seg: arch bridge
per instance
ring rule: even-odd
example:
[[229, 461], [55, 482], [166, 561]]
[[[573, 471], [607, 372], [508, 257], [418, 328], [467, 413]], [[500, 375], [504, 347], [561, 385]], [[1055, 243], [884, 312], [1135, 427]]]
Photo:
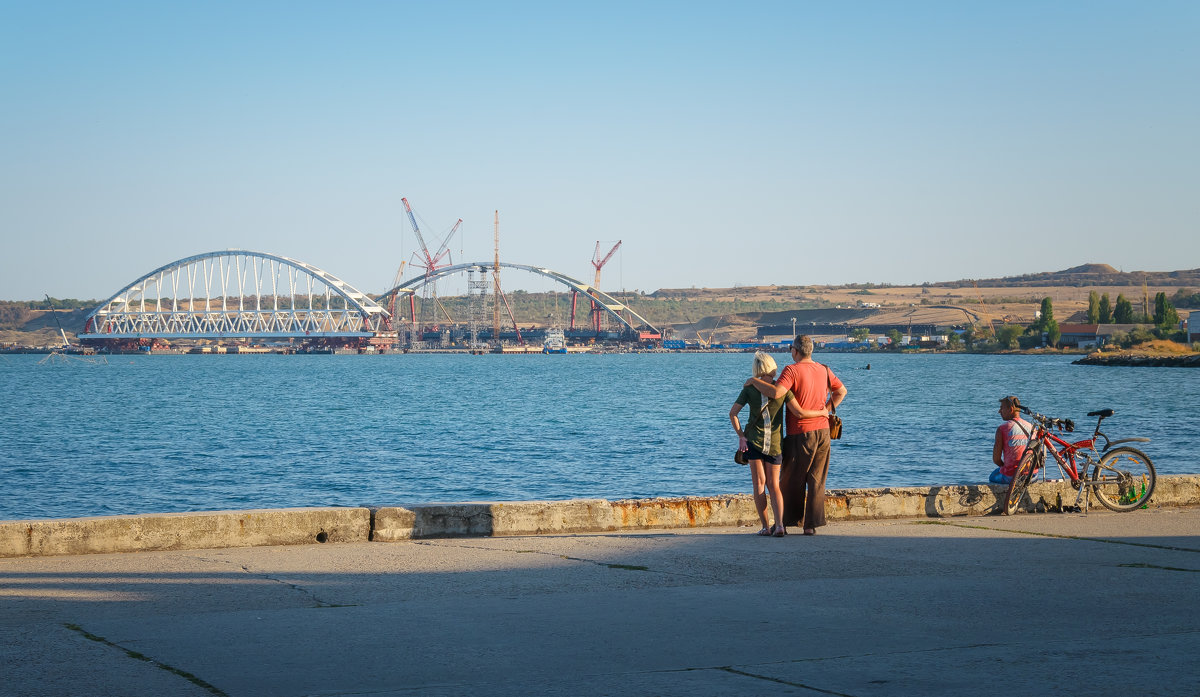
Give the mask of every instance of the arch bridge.
[[149, 272], [122, 288], [88, 315], [79, 338], [84, 343], [117, 343], [159, 339], [218, 339], [222, 338], [305, 339], [328, 342], [363, 343], [388, 336], [388, 313], [370, 297], [322, 269], [294, 259], [248, 250], [225, 250], [183, 258]]
[[[635, 333], [642, 329], [658, 332], [650, 322], [614, 297], [590, 285], [561, 273], [542, 267], [504, 262], [500, 262], [498, 267], [525, 271], [549, 278], [568, 287], [574, 291], [585, 295], [600, 308], [630, 332]], [[472, 262], [443, 267], [425, 275], [418, 276], [395, 287], [380, 296], [379, 303], [387, 307], [392, 299], [402, 296], [412, 297], [419, 288], [446, 276], [474, 270], [486, 273], [492, 271], [496, 262]], [[641, 324], [636, 327], [631, 319]]]

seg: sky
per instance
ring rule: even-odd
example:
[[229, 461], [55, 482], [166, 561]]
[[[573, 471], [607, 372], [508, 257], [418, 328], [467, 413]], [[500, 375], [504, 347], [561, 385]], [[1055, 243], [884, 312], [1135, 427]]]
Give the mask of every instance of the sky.
[[[269, 252], [315, 264], [365, 292], [382, 293], [417, 247], [400, 198], [407, 196], [432, 247], [462, 218], [461, 233], [449, 243], [454, 262], [490, 260], [498, 210], [501, 261], [543, 266], [590, 282], [594, 249], [623, 242], [601, 276], [604, 290], [860, 283], [904, 284], [1017, 275], [1103, 262], [1126, 271], [1200, 268], [1200, 2], [1165, 0], [742, 2], [401, 2], [0, 0], [0, 299], [105, 298], [152, 269], [195, 254], [232, 248]], [[513, 271], [503, 277], [507, 289], [548, 290], [540, 277]]]

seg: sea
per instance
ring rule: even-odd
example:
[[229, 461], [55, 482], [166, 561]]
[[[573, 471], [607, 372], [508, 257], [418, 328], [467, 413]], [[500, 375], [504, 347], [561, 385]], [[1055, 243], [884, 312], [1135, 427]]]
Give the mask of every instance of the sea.
[[[749, 492], [750, 474], [732, 460], [738, 442], [727, 415], [752, 366], [752, 354], [643, 353], [544, 355], [120, 355], [101, 365], [43, 363], [37, 355], [0, 355], [0, 520], [303, 506], [387, 506], [437, 502], [640, 498]], [[1103, 424], [1109, 437], [1150, 437], [1144, 447], [1160, 474], [1196, 473], [1200, 468], [1189, 446], [1200, 429], [1200, 370], [1074, 366], [1071, 357], [1048, 355], [894, 354], [835, 354], [816, 354], [845, 382], [849, 393], [840, 410], [845, 436], [833, 444], [829, 488], [947, 485], [986, 482], [1000, 397], [1013, 393], [1037, 412], [1075, 420], [1084, 439], [1096, 422], [1086, 412], [1110, 407], [1117, 413]]]

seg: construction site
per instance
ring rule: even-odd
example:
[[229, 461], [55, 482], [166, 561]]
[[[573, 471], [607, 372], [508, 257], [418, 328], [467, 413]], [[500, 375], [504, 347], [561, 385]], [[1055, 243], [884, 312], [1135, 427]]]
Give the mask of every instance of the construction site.
[[[419, 248], [397, 272], [392, 291], [383, 295], [398, 335], [396, 347], [416, 351], [460, 348], [525, 351], [560, 340], [569, 348], [742, 350], [783, 344], [802, 332], [829, 346], [866, 341], [886, 343], [885, 334], [900, 333], [905, 342], [935, 344], [937, 337], [972, 328], [994, 335], [998, 325], [1028, 325], [1036, 320], [1043, 299], [1050, 298], [1062, 323], [1084, 323], [1090, 292], [1126, 296], [1148, 316], [1150, 300], [1159, 292], [1177, 296], [1200, 285], [1200, 270], [1165, 272], [1121, 272], [1105, 264], [1087, 264], [1070, 269], [1009, 278], [948, 281], [909, 286], [863, 283], [834, 286], [740, 286], [732, 288], [659, 289], [651, 293], [601, 291], [602, 271], [622, 245], [622, 241], [596, 242], [589, 261], [595, 276], [586, 283], [543, 268], [501, 263], [498, 212], [494, 220], [492, 261], [454, 265], [448, 257], [449, 244], [461, 221], [456, 222], [434, 250], [430, 250], [407, 198], [403, 201]], [[522, 291], [504, 292], [500, 270], [510, 267], [542, 274], [563, 284], [564, 290], [533, 293]], [[466, 294], [439, 296], [436, 280], [452, 270], [468, 274]], [[405, 264], [417, 274], [404, 281]]]
[[[395, 343], [387, 348], [411, 351], [434, 350], [456, 350], [510, 352], [545, 351], [559, 353], [600, 345], [652, 348], [662, 343], [662, 332], [628, 304], [600, 290], [602, 271], [621, 247], [621, 239], [611, 244], [597, 241], [590, 261], [594, 274], [589, 283], [544, 267], [501, 262], [499, 211], [493, 217], [493, 259], [455, 264], [450, 255], [451, 241], [460, 228], [463, 219], [458, 219], [433, 249], [429, 246], [409, 200], [402, 200], [418, 249], [398, 266], [391, 289], [377, 299], [388, 311], [390, 327], [395, 331]], [[553, 293], [555, 311], [530, 319], [528, 303], [514, 309], [514, 294], [506, 293], [500, 272], [505, 268], [530, 272], [552, 280], [563, 287], [563, 305], [559, 313], [558, 293]], [[466, 274], [466, 294], [444, 297], [438, 293], [438, 280], [454, 274]], [[528, 293], [518, 291], [524, 301]]]
[[[461, 217], [430, 242], [408, 198], [401, 198], [416, 250], [399, 264], [387, 292], [369, 295], [313, 264], [261, 251], [228, 249], [181, 258], [142, 275], [104, 301], [59, 301], [54, 315], [55, 301], [0, 303], [0, 342], [10, 349], [68, 347], [77, 342], [100, 352], [348, 352], [371, 353], [438, 351], [524, 353], [567, 353], [580, 351], [780, 349], [800, 332], [829, 347], [876, 345], [893, 342], [931, 344], [965, 330], [994, 336], [1001, 325], [1027, 326], [1035, 321], [1043, 301], [1051, 300], [1059, 323], [1084, 323], [1091, 295], [1102, 293], [1150, 315], [1151, 298], [1162, 293], [1182, 309], [1200, 306], [1200, 271], [1124, 272], [1102, 263], [1008, 278], [932, 282], [914, 286], [867, 283], [836, 285], [740, 285], [730, 288], [661, 288], [652, 292], [602, 290], [603, 271], [623, 247], [623, 240], [588, 242], [590, 276], [582, 280], [542, 266], [501, 261], [500, 211], [493, 212], [491, 259], [464, 261], [460, 245], [457, 262], [449, 252], [457, 234], [461, 246]], [[501, 272], [524, 273], [517, 286], [533, 276], [551, 290], [510, 289]]]

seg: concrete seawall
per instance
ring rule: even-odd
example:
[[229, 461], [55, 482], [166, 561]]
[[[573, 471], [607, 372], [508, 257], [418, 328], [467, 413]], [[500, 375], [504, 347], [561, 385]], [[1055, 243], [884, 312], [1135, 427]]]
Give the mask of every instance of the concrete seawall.
[[[588, 500], [427, 504], [405, 507], [319, 508], [183, 513], [0, 522], [0, 557], [65, 555], [141, 551], [372, 541], [388, 542], [437, 537], [541, 535], [759, 524], [749, 494], [724, 496], [618, 500]], [[955, 486], [828, 490], [826, 512], [831, 521], [897, 518], [979, 516], [997, 513], [1006, 489], [1000, 486], [959, 485]], [[1149, 507], [1200, 506], [1200, 475], [1160, 476]], [[1047, 482], [1032, 484], [1024, 508], [1028, 512], [1056, 511], [1073, 504], [1076, 492], [1064, 483]]]
[[371, 522], [370, 510], [365, 508], [299, 508], [216, 512], [177, 513], [0, 522], [0, 557], [65, 555], [122, 552], [303, 544], [311, 543], [367, 541]]

